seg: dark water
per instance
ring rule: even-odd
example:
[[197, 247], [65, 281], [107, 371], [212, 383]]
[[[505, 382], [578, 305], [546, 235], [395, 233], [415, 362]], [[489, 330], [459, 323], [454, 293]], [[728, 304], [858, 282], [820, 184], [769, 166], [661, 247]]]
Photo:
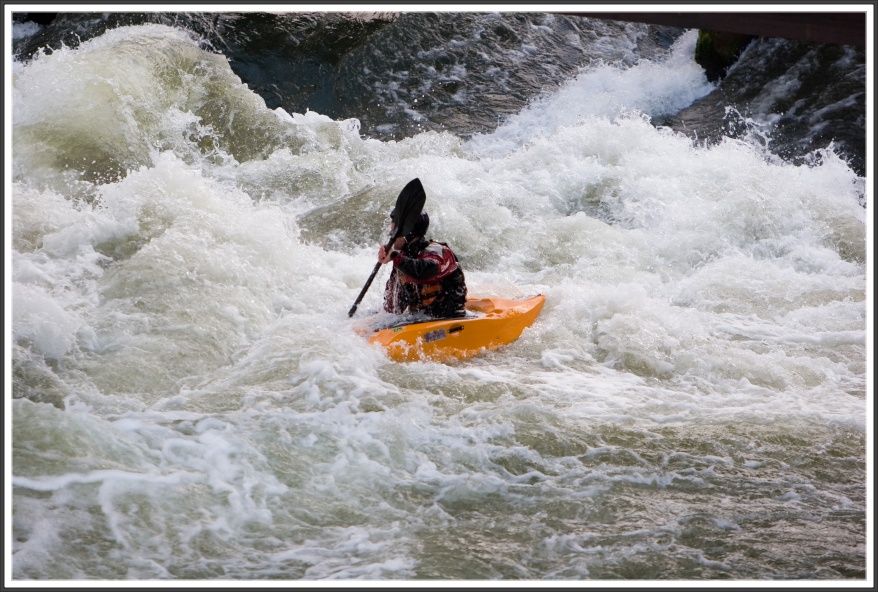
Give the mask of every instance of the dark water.
[[688, 107], [666, 122], [671, 127], [712, 139], [723, 136], [737, 137], [748, 128], [738, 115], [758, 121], [757, 129], [762, 130], [769, 149], [783, 158], [796, 162], [804, 162], [804, 157], [816, 149], [832, 144], [860, 175], [864, 175], [866, 154], [865, 87], [866, 64], [864, 50], [860, 48], [775, 39], [758, 39], [746, 50], [715, 91]]
[[[42, 20], [34, 34], [14, 40], [14, 54], [26, 60], [40, 50], [70, 46], [122, 25], [156, 22], [185, 28], [202, 40], [203, 45], [225, 55], [235, 73], [272, 108], [281, 107], [292, 114], [312, 110], [335, 119], [358, 118], [363, 136], [384, 140], [405, 138], [426, 131], [449, 131], [463, 138], [490, 131], [535, 98], [555, 90], [583, 68], [600, 62], [629, 65], [667, 49], [684, 29], [554, 14], [502, 12], [494, 13], [161, 13], [60, 13], [53, 19], [19, 14], [18, 21]], [[677, 113], [653, 114], [653, 122], [712, 143], [723, 137], [759, 136], [771, 152], [792, 162], [807, 162], [815, 150], [831, 146], [861, 177], [865, 172], [866, 146], [865, 130], [866, 64], [864, 48], [762, 38], [752, 43], [713, 92]], [[627, 40], [627, 47], [609, 41]]]

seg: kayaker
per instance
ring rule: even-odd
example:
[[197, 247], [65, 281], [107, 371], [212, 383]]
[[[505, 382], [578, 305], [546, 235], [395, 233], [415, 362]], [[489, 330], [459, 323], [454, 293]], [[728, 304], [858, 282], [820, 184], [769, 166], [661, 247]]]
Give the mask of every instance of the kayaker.
[[[410, 234], [396, 239], [389, 253], [385, 252], [385, 245], [380, 246], [378, 258], [381, 265], [393, 261], [393, 269], [385, 287], [384, 310], [396, 314], [423, 312], [434, 318], [464, 317], [467, 292], [464, 274], [456, 256], [446, 243], [425, 239], [429, 224], [429, 217], [426, 212], [422, 211]], [[396, 231], [396, 210], [391, 213], [391, 235]]]

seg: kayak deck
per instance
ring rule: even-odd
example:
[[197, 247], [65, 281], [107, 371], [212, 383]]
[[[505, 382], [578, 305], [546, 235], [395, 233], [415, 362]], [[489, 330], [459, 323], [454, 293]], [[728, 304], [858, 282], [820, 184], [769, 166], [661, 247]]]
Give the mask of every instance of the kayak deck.
[[429, 359], [435, 361], [446, 361], [456, 359], [465, 359], [482, 352], [492, 350], [515, 341], [527, 327], [533, 323], [541, 310], [545, 300], [545, 295], [539, 294], [516, 299], [488, 298], [470, 298], [466, 304], [466, 316], [458, 318], [427, 320], [423, 317], [411, 316], [385, 318], [383, 324], [377, 319], [369, 326], [359, 329], [360, 334], [371, 334], [369, 342], [383, 346], [391, 359], [398, 362], [407, 362]]

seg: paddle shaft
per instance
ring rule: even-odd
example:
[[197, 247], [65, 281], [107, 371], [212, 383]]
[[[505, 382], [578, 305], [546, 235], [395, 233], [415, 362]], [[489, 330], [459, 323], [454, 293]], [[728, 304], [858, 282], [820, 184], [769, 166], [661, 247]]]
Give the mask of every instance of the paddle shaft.
[[[364, 296], [378, 272], [382, 264], [380, 260], [375, 266], [373, 270], [352, 307], [349, 311], [348, 316], [352, 317], [356, 311], [359, 304], [362, 300]], [[397, 238], [400, 236], [400, 230], [397, 231], [385, 247], [385, 252], [389, 252]]]

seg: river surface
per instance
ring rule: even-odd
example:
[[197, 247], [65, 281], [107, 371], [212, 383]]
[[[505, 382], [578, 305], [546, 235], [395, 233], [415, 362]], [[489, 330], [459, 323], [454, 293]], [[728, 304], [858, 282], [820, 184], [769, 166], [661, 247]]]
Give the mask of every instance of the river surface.
[[[866, 178], [865, 61], [863, 50], [764, 39], [753, 42], [721, 83], [709, 82], [693, 57], [697, 31], [537, 13], [61, 15], [49, 25], [21, 19], [12, 28], [15, 53], [9, 72], [12, 153], [7, 156], [7, 367], [6, 410], [8, 570], [15, 584], [226, 584], [532, 582], [557, 585], [752, 584], [855, 586], [871, 580], [872, 312], [871, 180]], [[396, 195], [415, 176], [425, 185], [431, 237], [450, 243], [463, 264], [471, 296], [547, 295], [540, 317], [515, 343], [465, 361], [394, 363], [355, 332], [353, 324], [378, 310], [388, 270], [382, 267], [352, 321], [347, 313], [373, 269]]]

